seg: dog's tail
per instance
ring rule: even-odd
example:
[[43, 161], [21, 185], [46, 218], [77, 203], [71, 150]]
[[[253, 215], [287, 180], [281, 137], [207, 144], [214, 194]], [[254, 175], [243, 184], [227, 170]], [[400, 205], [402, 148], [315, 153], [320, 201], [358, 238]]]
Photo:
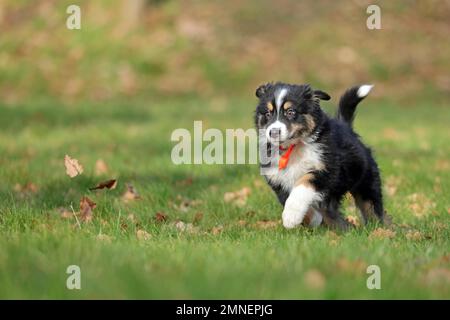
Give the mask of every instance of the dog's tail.
[[346, 123], [350, 126], [352, 126], [353, 120], [355, 115], [355, 111], [357, 106], [369, 93], [373, 87], [373, 85], [369, 85], [365, 84], [365, 85], [356, 86], [349, 89], [342, 95], [340, 99], [337, 113], [336, 118]]

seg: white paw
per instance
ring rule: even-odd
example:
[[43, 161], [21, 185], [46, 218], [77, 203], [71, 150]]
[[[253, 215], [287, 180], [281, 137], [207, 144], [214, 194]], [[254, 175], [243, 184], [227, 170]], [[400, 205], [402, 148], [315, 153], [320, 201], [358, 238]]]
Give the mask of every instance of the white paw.
[[286, 206], [283, 211], [282, 216], [283, 226], [288, 229], [291, 229], [296, 227], [302, 223], [304, 215], [304, 213], [300, 212], [300, 210], [292, 208], [290, 208]]

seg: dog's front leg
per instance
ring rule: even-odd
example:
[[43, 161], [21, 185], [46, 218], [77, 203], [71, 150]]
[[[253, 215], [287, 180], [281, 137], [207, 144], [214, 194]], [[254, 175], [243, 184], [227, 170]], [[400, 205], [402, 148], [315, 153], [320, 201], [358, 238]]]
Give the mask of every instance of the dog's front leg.
[[308, 210], [313, 203], [321, 199], [321, 195], [316, 189], [311, 182], [313, 178], [314, 178], [312, 174], [307, 174], [300, 179], [292, 190], [285, 204], [284, 209], [282, 214], [283, 226], [288, 229], [293, 228], [301, 224]]

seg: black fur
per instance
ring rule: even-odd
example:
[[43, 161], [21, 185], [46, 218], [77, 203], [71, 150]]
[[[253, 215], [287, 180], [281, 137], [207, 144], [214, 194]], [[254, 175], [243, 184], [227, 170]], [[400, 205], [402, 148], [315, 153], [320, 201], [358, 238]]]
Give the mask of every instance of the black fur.
[[343, 121], [347, 123], [351, 126], [353, 122], [357, 105], [365, 98], [358, 97], [357, 92], [360, 86], [356, 86], [347, 90], [341, 97], [339, 103], [338, 110], [335, 118]]
[[[363, 144], [360, 138], [352, 129], [352, 123], [357, 105], [362, 99], [357, 96], [358, 87], [351, 88], [341, 97], [337, 114], [335, 118], [331, 118], [320, 108], [319, 99], [329, 99], [329, 95], [319, 90], [314, 90], [308, 85], [291, 85], [283, 83], [269, 83], [258, 88], [256, 92], [259, 102], [255, 115], [255, 122], [258, 129], [265, 129], [273, 121], [268, 114], [267, 103], [273, 101], [277, 88], [289, 88], [286, 100], [293, 102], [294, 118], [287, 118], [280, 114], [279, 119], [284, 122], [290, 131], [294, 123], [304, 127], [308, 117], [313, 119], [314, 127], [303, 130], [299, 129], [283, 144], [288, 145], [300, 139], [309, 143], [317, 143], [323, 146], [322, 160], [324, 168], [320, 170], [314, 170], [309, 172], [312, 176], [311, 185], [324, 196], [318, 204], [318, 208], [328, 226], [346, 229], [349, 225], [338, 210], [345, 193], [350, 192], [355, 199], [356, 204], [362, 212], [364, 221], [368, 220], [370, 212], [383, 223], [384, 217], [381, 183], [379, 169], [370, 149]], [[279, 185], [275, 185], [269, 182], [273, 190], [277, 195], [283, 207], [290, 193]]]

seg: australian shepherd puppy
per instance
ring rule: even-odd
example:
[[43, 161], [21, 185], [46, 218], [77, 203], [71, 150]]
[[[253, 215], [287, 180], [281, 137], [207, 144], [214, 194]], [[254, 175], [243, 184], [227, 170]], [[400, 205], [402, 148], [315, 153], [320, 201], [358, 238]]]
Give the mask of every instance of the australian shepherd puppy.
[[[299, 225], [317, 226], [323, 222], [331, 228], [346, 229], [350, 226], [338, 209], [344, 196], [348, 191], [352, 195], [365, 223], [372, 218], [383, 222], [384, 218], [380, 174], [377, 164], [369, 148], [365, 146], [352, 127], [356, 107], [371, 91], [372, 85], [362, 85], [351, 88], [344, 93], [340, 100], [337, 113], [333, 119], [320, 108], [320, 100], [329, 100], [331, 96], [320, 90], [313, 90], [310, 85], [296, 85], [277, 82], [264, 84], [255, 91], [259, 101], [255, 115], [255, 122], [267, 151], [276, 167], [272, 165], [265, 175], [267, 181], [283, 206], [282, 219], [284, 227], [293, 228]], [[268, 166], [264, 164], [261, 169]]]

